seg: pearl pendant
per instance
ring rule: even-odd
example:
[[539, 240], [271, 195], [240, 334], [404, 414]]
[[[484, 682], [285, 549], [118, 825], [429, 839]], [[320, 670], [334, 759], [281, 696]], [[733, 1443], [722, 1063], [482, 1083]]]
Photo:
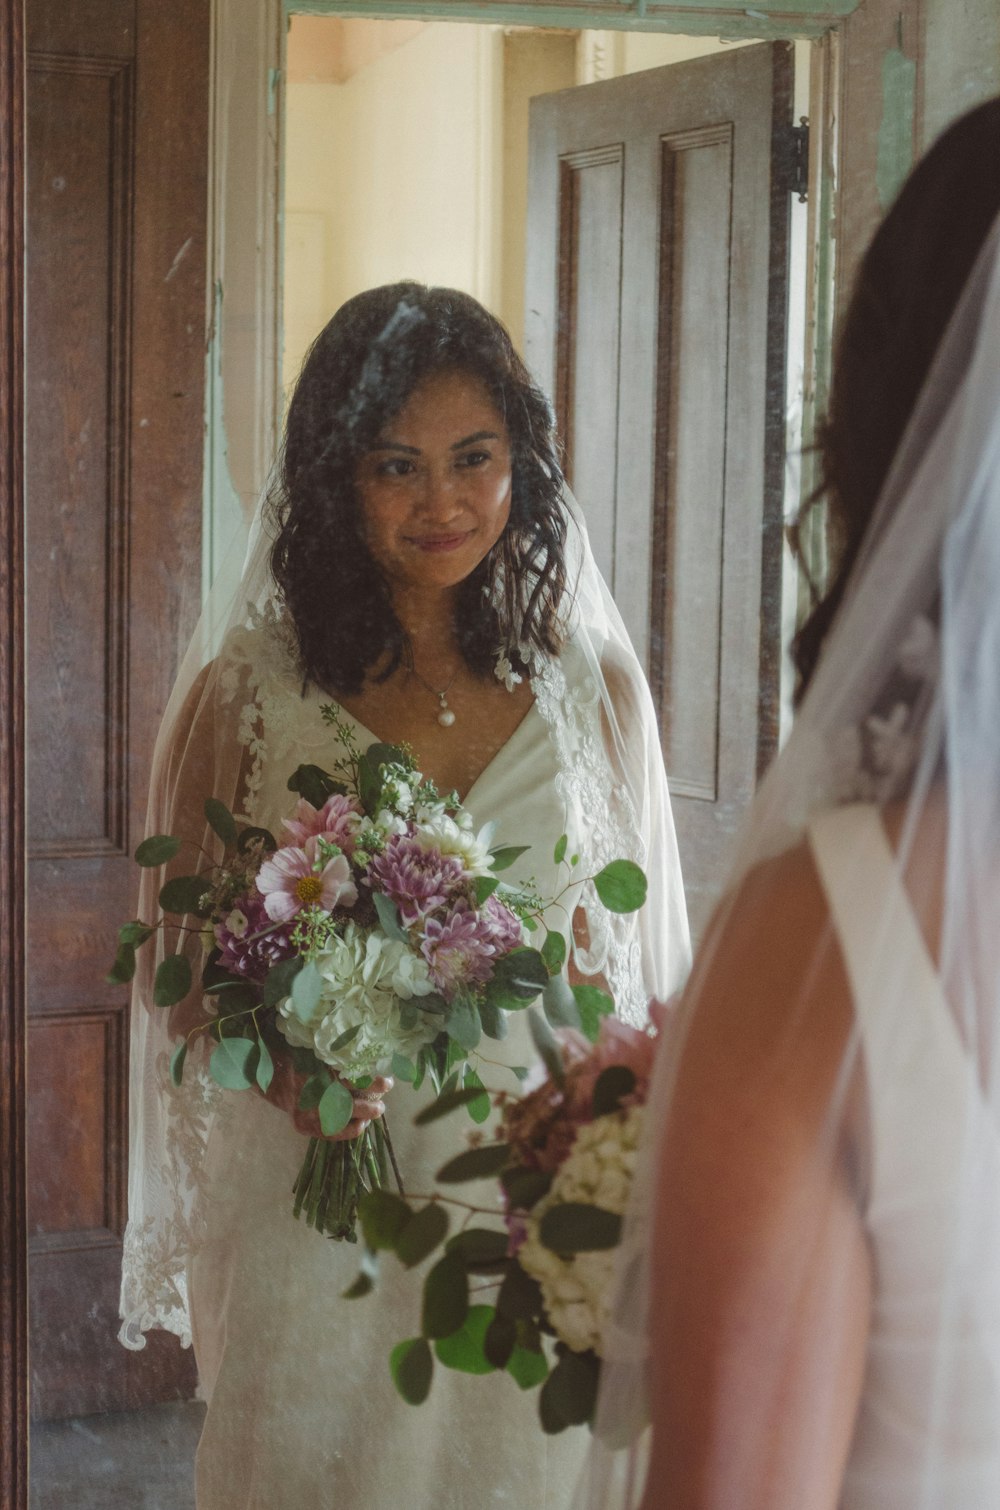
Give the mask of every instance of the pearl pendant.
[[442, 709], [437, 718], [439, 725], [446, 727], [452, 726], [455, 722], [456, 714], [445, 705], [442, 705]]

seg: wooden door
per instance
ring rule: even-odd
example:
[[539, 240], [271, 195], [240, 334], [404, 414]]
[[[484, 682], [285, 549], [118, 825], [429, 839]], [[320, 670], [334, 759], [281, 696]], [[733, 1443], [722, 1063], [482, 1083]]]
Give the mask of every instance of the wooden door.
[[129, 858], [143, 832], [147, 776], [157, 723], [200, 593], [208, 113], [209, 0], [29, 0], [27, 8], [27, 237], [26, 484], [28, 692], [28, 1197], [32, 1405], [42, 1417], [124, 1408], [192, 1392], [193, 1367], [174, 1339], [158, 1334], [144, 1353], [127, 1353], [116, 1340], [121, 1241], [126, 1214], [128, 992], [105, 982], [118, 924], [133, 913], [137, 871]]
[[526, 328], [527, 359], [554, 400], [567, 451], [567, 474], [587, 518], [594, 548], [649, 675], [660, 723], [692, 925], [697, 933], [718, 891], [728, 845], [762, 769], [776, 749], [779, 696], [784, 413], [792, 50], [783, 43], [746, 48], [538, 98], [531, 105]]

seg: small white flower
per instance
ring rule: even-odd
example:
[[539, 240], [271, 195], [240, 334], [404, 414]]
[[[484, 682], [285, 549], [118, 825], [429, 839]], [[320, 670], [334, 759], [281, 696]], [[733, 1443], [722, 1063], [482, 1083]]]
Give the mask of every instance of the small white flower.
[[235, 907], [224, 920], [224, 927], [234, 938], [241, 939], [245, 937], [249, 924], [246, 914]]

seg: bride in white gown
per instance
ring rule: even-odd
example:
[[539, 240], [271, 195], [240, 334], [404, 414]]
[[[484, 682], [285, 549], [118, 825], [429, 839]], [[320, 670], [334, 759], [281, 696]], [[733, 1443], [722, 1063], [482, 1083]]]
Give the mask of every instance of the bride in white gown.
[[[729, 884], [661, 1053], [649, 1112], [653, 1128], [630, 1219], [586, 1507], [598, 1510], [995, 1510], [1000, 1503], [1000, 406], [1000, 99], [958, 121], [914, 172], [864, 258], [840, 339], [822, 455], [825, 486], [840, 535], [839, 573], [796, 644], [803, 696], [792, 737], [759, 793]], [[633, 1432], [631, 1454], [614, 1451]]]
[[[281, 467], [216, 653], [222, 614], [214, 607], [183, 669], [161, 733], [152, 790], [151, 831], [192, 833], [205, 795], [220, 796], [251, 822], [276, 830], [289, 807], [288, 776], [301, 762], [331, 768], [339, 743], [318, 708], [336, 699], [362, 747], [376, 739], [408, 744], [440, 791], [456, 790], [479, 825], [494, 819], [504, 842], [531, 846], [509, 874], [560, 900], [545, 921], [566, 935], [577, 972], [607, 981], [621, 1013], [641, 1022], [650, 995], [668, 995], [687, 968], [687, 931], [672, 823], [649, 692], [562, 484], [548, 409], [498, 323], [466, 295], [407, 284], [371, 291], [343, 308], [313, 345], [291, 405]], [[547, 1442], [538, 1429], [534, 1399], [502, 1375], [469, 1383], [439, 1369], [428, 1404], [416, 1411], [396, 1396], [387, 1363], [392, 1345], [420, 1329], [410, 1287], [387, 1266], [374, 1296], [349, 1302], [340, 1298], [357, 1272], [357, 1248], [324, 1240], [290, 1215], [290, 1191], [313, 1115], [296, 1112], [298, 1085], [288, 1076], [268, 1094], [219, 1094], [198, 1064], [175, 1092], [164, 1070], [171, 1037], [205, 1014], [199, 999], [158, 1015], [148, 1007], [151, 962], [137, 982], [133, 1023], [132, 1172], [123, 1290], [124, 1342], [135, 1346], [153, 1324], [192, 1334], [208, 1413], [197, 1461], [198, 1510], [365, 1505], [464, 1510], [471, 1505], [566, 1506], [584, 1444], [578, 1431]], [[462, 1144], [458, 1117], [416, 1130], [411, 1119], [430, 1093], [381, 1083], [354, 1104], [358, 1120], [386, 1112], [407, 1192], [430, 1191], [433, 1171]], [[638, 918], [606, 914], [585, 879], [618, 854], [638, 860], [650, 876], [649, 902]], [[488, 1044], [480, 1071], [488, 1087], [513, 1088], [532, 1051], [521, 1013], [504, 1041]], [[552, 853], [562, 833], [579, 859], [569, 891]]]

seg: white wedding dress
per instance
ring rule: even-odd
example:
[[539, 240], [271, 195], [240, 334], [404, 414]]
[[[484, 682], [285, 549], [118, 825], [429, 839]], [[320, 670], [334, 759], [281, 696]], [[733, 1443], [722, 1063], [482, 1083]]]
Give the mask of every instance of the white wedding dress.
[[[396, 1394], [388, 1366], [393, 1345], [420, 1332], [421, 1272], [405, 1274], [391, 1255], [383, 1257], [377, 1292], [357, 1301], [340, 1298], [358, 1272], [358, 1247], [325, 1239], [291, 1216], [292, 1187], [306, 1144], [287, 1116], [253, 1092], [223, 1097], [210, 1138], [196, 1219], [203, 1235], [189, 1269], [193, 1336], [207, 1416], [197, 1459], [198, 1510], [397, 1510], [453, 1510], [505, 1506], [526, 1510], [559, 1510], [568, 1505], [588, 1438], [582, 1427], [546, 1439], [537, 1420], [537, 1391], [524, 1393], [506, 1373], [474, 1378], [436, 1366], [430, 1397], [422, 1407], [410, 1407]], [[535, 881], [542, 895], [551, 898], [567, 880], [554, 866], [553, 851], [565, 825], [550, 727], [535, 703], [465, 798], [478, 826], [494, 818], [503, 842], [531, 845], [508, 875]], [[268, 720], [268, 756], [248, 817], [277, 829], [291, 805], [286, 778], [300, 761], [328, 765], [338, 742], [317, 711], [323, 695], [298, 696], [288, 687], [285, 694], [261, 701]], [[472, 1124], [462, 1111], [421, 1130], [413, 1128], [413, 1115], [434, 1093], [398, 1085], [388, 1099], [387, 1118], [407, 1193], [428, 1194], [435, 1169], [463, 1146]], [[517, 1089], [510, 1065], [529, 1066], [535, 1058], [524, 1013], [513, 1015], [506, 1041], [482, 1040], [480, 1073], [490, 1089]], [[575, 898], [569, 893], [548, 923], [566, 933]], [[496, 1185], [458, 1187], [461, 1198], [496, 1200]], [[579, 848], [586, 876], [587, 836], [570, 832], [569, 852]], [[376, 737], [358, 727], [362, 747]]]

